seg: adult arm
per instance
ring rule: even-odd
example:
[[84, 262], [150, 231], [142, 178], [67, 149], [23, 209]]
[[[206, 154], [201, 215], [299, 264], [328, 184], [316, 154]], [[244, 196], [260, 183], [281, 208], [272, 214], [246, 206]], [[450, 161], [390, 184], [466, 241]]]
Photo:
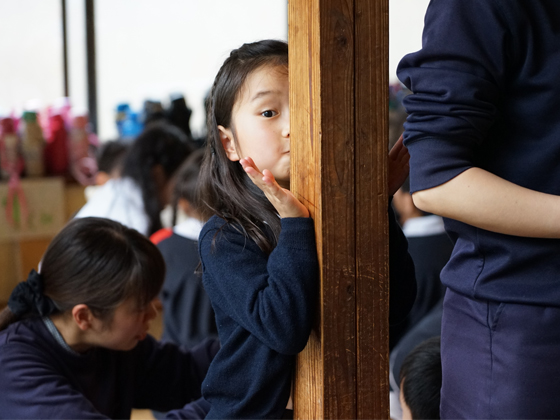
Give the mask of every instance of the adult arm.
[[545, 238], [560, 238], [560, 197], [535, 191], [516, 185], [485, 170], [473, 167], [468, 169], [449, 181], [436, 187], [415, 192], [412, 196], [416, 206], [425, 211], [460, 221], [476, 227], [499, 233], [526, 237]]
[[[507, 126], [495, 126], [510, 89], [506, 82], [512, 78], [513, 63], [523, 62], [525, 58], [516, 56], [525, 41], [522, 30], [517, 34], [510, 29], [519, 23], [507, 13], [520, 6], [516, 1], [503, 7], [503, 2], [492, 0], [433, 0], [428, 8], [422, 50], [404, 57], [398, 69], [399, 77], [414, 93], [404, 100], [409, 113], [404, 138], [411, 155], [411, 189], [416, 206], [423, 210], [499, 233], [521, 236], [553, 238], [560, 237], [558, 218], [560, 199], [554, 195], [535, 191], [537, 183], [533, 181], [531, 189], [523, 187], [522, 181], [511, 182], [484, 169], [485, 165], [478, 165], [481, 157], [501, 161], [511, 148], [506, 137], [498, 143], [491, 133], [499, 127], [497, 134], [501, 134]], [[530, 172], [531, 158], [517, 151], [518, 160], [510, 160], [509, 166], [517, 164], [520, 180], [533, 178]], [[545, 153], [535, 141], [532, 151]]]

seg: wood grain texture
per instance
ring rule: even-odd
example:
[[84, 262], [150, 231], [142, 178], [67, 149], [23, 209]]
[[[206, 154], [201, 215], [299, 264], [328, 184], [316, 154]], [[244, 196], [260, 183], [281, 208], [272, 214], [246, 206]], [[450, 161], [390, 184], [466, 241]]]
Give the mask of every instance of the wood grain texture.
[[355, 39], [355, 55], [356, 197], [356, 275], [357, 341], [357, 419], [389, 418], [388, 305], [389, 301], [388, 272], [387, 171], [388, 127], [388, 0], [355, 0]]
[[[289, 1], [289, 32], [290, 90], [291, 148], [291, 188], [294, 193], [308, 208], [315, 222], [318, 249], [321, 249], [323, 240], [322, 229], [322, 212], [320, 187], [321, 183], [321, 103], [319, 49], [319, 37], [313, 35], [319, 29], [319, 2], [315, 0], [304, 1], [300, 0]], [[324, 419], [323, 376], [323, 365], [321, 331], [321, 305], [319, 301], [316, 323], [306, 347], [297, 359], [294, 386], [295, 417], [302, 419]], [[323, 278], [323, 252], [318, 253], [320, 269]]]
[[298, 357], [294, 389], [295, 419], [320, 419], [388, 418], [388, 371], [387, 200], [386, 183], [388, 80], [388, 0], [289, 0], [291, 148], [292, 167], [291, 188], [298, 198], [308, 206], [315, 221], [318, 251], [321, 268], [321, 287], [317, 322], [306, 348]]

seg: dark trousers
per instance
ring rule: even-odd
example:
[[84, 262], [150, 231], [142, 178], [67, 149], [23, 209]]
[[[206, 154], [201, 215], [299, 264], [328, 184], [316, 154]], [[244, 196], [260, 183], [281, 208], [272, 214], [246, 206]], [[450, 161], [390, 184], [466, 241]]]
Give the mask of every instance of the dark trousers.
[[560, 419], [560, 308], [474, 300], [448, 290], [444, 302], [441, 346], [443, 378], [441, 397], [441, 419]]

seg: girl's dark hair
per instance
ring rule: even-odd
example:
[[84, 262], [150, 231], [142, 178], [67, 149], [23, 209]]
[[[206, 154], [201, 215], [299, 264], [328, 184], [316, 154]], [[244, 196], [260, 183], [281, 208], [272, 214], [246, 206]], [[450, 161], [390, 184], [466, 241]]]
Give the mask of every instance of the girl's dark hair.
[[141, 189], [145, 211], [150, 221], [148, 231], [149, 235], [162, 228], [160, 217], [162, 206], [158, 199], [158, 192], [152, 169], [158, 165], [161, 166], [168, 180], [181, 164], [194, 149], [187, 137], [179, 128], [163, 122], [154, 122], [140, 134], [131, 146], [124, 161], [122, 172], [122, 177], [128, 177], [133, 179]]
[[200, 211], [198, 203], [197, 190], [197, 186], [204, 152], [203, 149], [198, 149], [193, 152], [185, 161], [178, 170], [174, 178], [174, 185], [172, 201], [173, 209], [173, 215], [172, 224], [176, 225], [178, 202], [182, 198], [188, 201], [194, 210]]
[[[280, 230], [280, 220], [276, 211], [259, 188], [255, 186], [238, 162], [229, 161], [220, 139], [218, 124], [229, 129], [232, 125], [232, 110], [241, 93], [245, 81], [252, 72], [264, 66], [288, 68], [288, 44], [282, 41], [272, 40], [265, 40], [257, 42], [244, 44], [239, 48], [232, 51], [218, 72], [211, 90], [207, 113], [208, 137], [200, 177], [200, 193], [203, 217], [207, 219], [214, 215], [218, 215], [229, 223], [238, 226], [266, 253], [270, 253], [275, 246]], [[265, 223], [272, 230], [272, 236], [266, 234]]]
[[[165, 272], [165, 263], [157, 247], [140, 233], [117, 222], [108, 219], [91, 217], [74, 219], [57, 234], [48, 247], [42, 259], [40, 271], [44, 286], [43, 294], [54, 302], [58, 312], [64, 312], [72, 309], [75, 305], [86, 304], [95, 316], [104, 320], [109, 320], [117, 306], [129, 298], [135, 299], [138, 308], [142, 308], [156, 297], [163, 283]], [[4, 329], [11, 323], [17, 321], [17, 317], [7, 308], [0, 312], [0, 330]]]
[[120, 172], [126, 152], [128, 151], [128, 144], [118, 140], [114, 140], [103, 143], [96, 151], [96, 158], [98, 170], [110, 174], [116, 169]]

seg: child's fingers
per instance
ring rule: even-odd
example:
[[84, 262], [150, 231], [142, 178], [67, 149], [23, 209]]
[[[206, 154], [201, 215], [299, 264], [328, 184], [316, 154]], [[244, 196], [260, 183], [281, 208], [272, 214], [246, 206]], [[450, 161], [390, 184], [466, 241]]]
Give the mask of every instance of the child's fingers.
[[401, 135], [398, 140], [392, 148], [389, 153], [389, 158], [395, 161], [401, 161], [404, 159], [408, 160], [409, 155], [408, 153], [408, 149], [404, 146], [403, 139], [403, 135]]
[[240, 163], [249, 177], [256, 186], [261, 189], [267, 198], [276, 209], [281, 217], [309, 217], [309, 213], [306, 207], [297, 200], [290, 191], [283, 188], [279, 185], [270, 171], [266, 169], [261, 172], [254, 162], [249, 156], [240, 160]]
[[251, 158], [244, 158], [240, 160], [240, 163], [245, 171], [250, 177], [253, 181], [254, 182], [260, 175], [262, 176], [261, 172], [260, 171]]
[[263, 170], [263, 175], [262, 179], [265, 184], [265, 188], [263, 190], [266, 196], [276, 209], [281, 217], [309, 217], [309, 212], [307, 209], [290, 191], [283, 188], [278, 184], [273, 175], [269, 170]]

